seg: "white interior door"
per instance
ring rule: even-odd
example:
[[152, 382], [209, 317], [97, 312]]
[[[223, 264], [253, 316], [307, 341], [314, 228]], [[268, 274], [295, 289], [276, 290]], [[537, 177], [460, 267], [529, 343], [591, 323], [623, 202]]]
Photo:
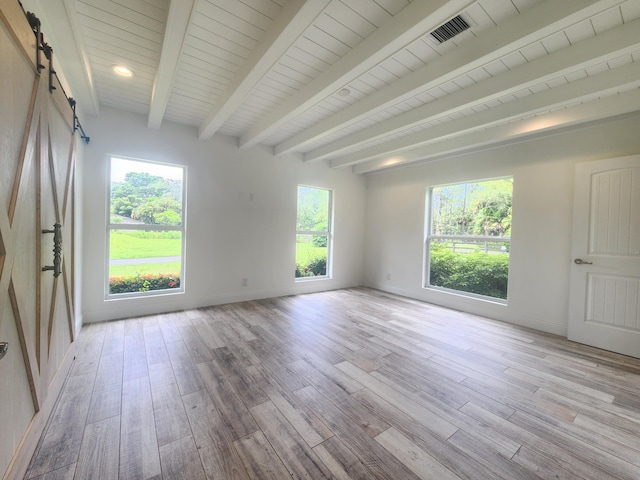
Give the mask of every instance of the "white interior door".
[[640, 358], [640, 155], [580, 163], [576, 167], [574, 201], [571, 279], [568, 336], [571, 340], [616, 352]]

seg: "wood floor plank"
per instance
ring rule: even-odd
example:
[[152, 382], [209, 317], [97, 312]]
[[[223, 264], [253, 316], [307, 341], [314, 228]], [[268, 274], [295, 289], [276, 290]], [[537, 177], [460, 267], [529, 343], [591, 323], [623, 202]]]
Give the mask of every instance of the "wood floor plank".
[[145, 345], [145, 349], [147, 361], [147, 365], [149, 366], [161, 363], [166, 363], [170, 362], [163, 335], [158, 325], [153, 325], [151, 326], [145, 326], [143, 330]]
[[[569, 470], [565, 469], [563, 465], [559, 464], [553, 456], [547, 455], [527, 446], [523, 446], [516, 454], [513, 459], [516, 462], [531, 471], [539, 477], [548, 480], [583, 480], [587, 478]], [[602, 475], [603, 472], [599, 472], [598, 475]]]
[[238, 394], [248, 408], [264, 402], [268, 400], [265, 394], [260, 387], [251, 382], [251, 378], [246, 373], [246, 368], [238, 358], [226, 347], [222, 347], [213, 351], [212, 357], [223, 372]]
[[312, 478], [408, 480], [426, 478], [492, 479], [639, 480], [640, 468], [640, 360], [570, 342], [563, 338], [365, 288], [356, 288], [303, 295], [279, 297], [87, 325], [78, 338], [77, 356], [50, 420], [36, 449], [26, 479], [114, 478], [139, 480]]
[[76, 469], [75, 478], [80, 479], [94, 478], [100, 480], [117, 480], [119, 474], [118, 470], [119, 458], [120, 416], [116, 416], [92, 423], [88, 424], [85, 430], [80, 450]]
[[262, 431], [290, 473], [295, 478], [330, 478], [330, 472], [320, 459], [306, 443], [284, 416], [270, 400], [249, 409]]
[[[550, 465], [557, 465], [560, 473], [564, 471], [572, 472], [580, 478], [589, 479], [604, 479], [609, 475], [606, 471], [591, 463], [575, 450], [568, 447], [560, 441], [553, 443], [551, 437], [540, 436], [536, 433], [495, 415], [477, 406], [470, 402], [462, 408], [464, 412], [505, 435], [521, 443], [525, 447], [530, 449], [529, 456], [536, 458], [546, 458], [551, 459]], [[527, 465], [518, 454], [522, 451], [522, 447], [513, 458], [517, 463]], [[537, 467], [533, 472], [538, 472]]]
[[28, 478], [35, 477], [71, 464], [76, 464], [83, 436], [95, 378], [95, 374], [87, 373], [68, 377], [51, 418], [44, 433], [39, 446], [36, 450], [28, 471]]
[[407, 397], [390, 386], [354, 366], [348, 362], [344, 362], [336, 366], [350, 375], [372, 391], [384, 399], [395, 405], [402, 411], [444, 439], [448, 438], [457, 431], [457, 427], [422, 405]]
[[124, 380], [129, 380], [135, 378], [148, 376], [148, 366], [146, 356], [144, 337], [143, 333], [135, 333], [137, 334], [127, 335], [124, 339], [124, 355], [123, 376]]
[[234, 442], [243, 463], [244, 467], [248, 473], [249, 478], [265, 480], [280, 480], [292, 477], [291, 476], [262, 431], [256, 431]]
[[125, 336], [132, 335], [139, 335], [143, 334], [143, 330], [145, 323], [145, 319], [142, 317], [134, 317], [132, 318], [128, 318], [124, 326], [124, 332]]
[[314, 451], [330, 471], [333, 479], [338, 480], [350, 480], [356, 478], [367, 478], [368, 473], [365, 471], [359, 475], [350, 475], [334, 456], [333, 457], [324, 444], [319, 444], [314, 447]]
[[211, 317], [200, 317], [192, 320], [192, 324], [203, 343], [210, 349], [213, 349], [225, 346], [224, 341], [218, 336], [214, 327], [213, 326], [213, 322], [207, 319]]
[[209, 395], [206, 391], [197, 391], [183, 397], [186, 410], [193, 434], [194, 439], [206, 476], [207, 480], [224, 480], [228, 479], [239, 480], [249, 478], [244, 468], [241, 460], [227, 433], [226, 427], [219, 413]]
[[527, 414], [516, 412], [509, 421], [534, 433], [539, 437], [548, 438], [550, 442], [555, 443], [559, 448], [568, 449], [573, 451], [578, 450], [582, 452], [581, 455], [589, 463], [600, 468], [614, 477], [623, 480], [637, 480], [639, 471], [638, 467], [618, 458], [566, 433], [559, 431], [549, 424], [539, 419]]
[[347, 393], [351, 394], [363, 388], [363, 385], [349, 375], [344, 373], [340, 369], [312, 353], [306, 351], [302, 356], [303, 360], [320, 373], [325, 376], [341, 388]]
[[103, 386], [94, 389], [91, 397], [91, 401], [87, 417], [87, 423], [91, 423], [109, 418], [120, 414], [121, 409], [122, 389], [122, 383], [114, 385]]
[[300, 375], [308, 379], [315, 389], [323, 395], [326, 399], [330, 400], [351, 423], [361, 429], [373, 438], [383, 431], [389, 428], [390, 424], [374, 412], [363, 410], [359, 404], [346, 391], [316, 370], [309, 366], [303, 361], [299, 361], [300, 365], [305, 365], [300, 370]]
[[572, 382], [562, 381], [562, 379], [539, 372], [534, 373], [531, 371], [525, 372], [520, 369], [508, 368], [503, 374], [520, 379], [552, 391], [562, 392], [563, 395], [578, 398], [585, 396], [592, 397], [599, 401], [613, 403], [615, 397], [609, 393], [580, 385]]
[[598, 402], [586, 397], [579, 400], [571, 399], [557, 393], [548, 391], [544, 389], [539, 389], [534, 395], [535, 399], [542, 399], [553, 402], [564, 407], [575, 411], [578, 413], [583, 413], [588, 417], [601, 422], [618, 428], [631, 434], [635, 434], [640, 431], [640, 410], [635, 410], [613, 404]]
[[437, 415], [443, 420], [460, 429], [464, 429], [469, 435], [484, 443], [488, 446], [507, 458], [511, 458], [515, 453], [520, 448], [521, 444], [484, 425], [473, 418], [468, 416], [458, 409], [463, 406], [450, 405], [446, 401], [446, 396], [444, 402], [437, 397], [432, 396], [429, 392], [424, 392], [414, 389], [400, 378], [384, 377], [379, 370], [370, 375], [405, 394], [409, 398], [419, 404], [424, 406]]
[[255, 347], [251, 346], [245, 341], [232, 329], [228, 323], [232, 319], [221, 315], [222, 320], [216, 323], [216, 333], [227, 347], [232, 350], [237, 357], [244, 362], [246, 366], [259, 364], [263, 361], [256, 353], [254, 350]]
[[[151, 370], [151, 388], [154, 416], [156, 428], [158, 444], [160, 447], [166, 444], [182, 438], [191, 434], [190, 428], [180, 393], [177, 383], [169, 380], [162, 381]], [[159, 364], [163, 366], [165, 373], [171, 369], [166, 364]], [[173, 379], [173, 374], [171, 373], [161, 379]], [[152, 367], [157, 370], [158, 365]]]
[[33, 478], [32, 480], [72, 480], [74, 479], [76, 464], [72, 464], [66, 466]]
[[369, 435], [362, 435], [363, 428], [355, 423], [334, 404], [323, 400], [323, 395], [312, 387], [306, 387], [294, 393], [308, 406], [318, 413], [325, 422], [350, 450], [354, 452], [371, 473], [372, 478], [384, 478], [388, 479], [401, 478], [408, 480], [418, 478], [415, 474], [386, 450]]
[[82, 329], [82, 335], [78, 337], [76, 349], [76, 358], [70, 370], [69, 375], [71, 376], [89, 373], [95, 373], [98, 369], [102, 352], [106, 331], [105, 327], [98, 327], [99, 324], [95, 324]]
[[209, 361], [211, 362], [200, 363], [196, 367], [210, 396], [221, 414], [229, 433], [230, 440], [236, 440], [258, 430], [258, 427], [250, 413], [216, 361]]
[[185, 395], [189, 393], [203, 389], [204, 385], [196, 369], [193, 360], [185, 343], [181, 340], [166, 344], [167, 349], [176, 381], [180, 391], [181, 395]]
[[366, 388], [351, 395], [366, 408], [379, 413], [382, 417], [386, 419], [399, 431], [422, 449], [426, 451], [440, 463], [460, 477], [472, 479], [479, 478], [491, 478], [495, 476], [491, 471], [422, 425], [398, 409], [393, 405]]
[[161, 314], [156, 317], [165, 343], [169, 343], [182, 340], [182, 337], [179, 332], [178, 326], [176, 322], [180, 323], [180, 319], [182, 315], [187, 320], [186, 324], [189, 324], [188, 317], [180, 312], [173, 312], [169, 313]]
[[381, 367], [385, 367], [409, 378], [417, 377], [414, 383], [421, 384], [426, 381], [433, 384], [442, 386], [448, 391], [452, 390], [459, 393], [467, 402], [469, 398], [473, 398], [476, 403], [492, 412], [507, 419], [516, 410], [501, 403], [490, 397], [471, 390], [467, 386], [461, 383], [468, 378], [429, 360], [420, 362], [416, 358], [404, 357], [394, 353], [381, 360]]
[[183, 325], [178, 328], [189, 353], [191, 356], [194, 363], [199, 363], [211, 360], [212, 358], [211, 350], [202, 339], [195, 326], [193, 324], [189, 325]]
[[479, 442], [465, 431], [461, 429], [446, 440], [463, 452], [482, 464], [499, 478], [507, 480], [534, 480], [539, 477], [533, 472], [527, 469], [511, 459], [506, 458], [485, 443]]
[[619, 442], [628, 447], [634, 449], [638, 452], [636, 458], [640, 457], [640, 437], [621, 428], [615, 427], [592, 418], [582, 413], [578, 413], [573, 420], [574, 425], [582, 427], [589, 432], [597, 433], [597, 434], [605, 436], [615, 442]]
[[149, 377], [139, 377], [123, 383], [122, 392], [122, 407], [120, 441], [120, 457], [119, 461], [120, 477], [124, 479], [132, 479], [151, 480], [160, 477], [161, 471], [155, 422]]
[[314, 447], [333, 435], [331, 429], [311, 410], [301, 402], [296, 401], [296, 397], [274, 384], [263, 387], [264, 392], [287, 420], [288, 420], [309, 446]]
[[108, 322], [109, 324], [107, 330], [106, 328], [102, 352], [102, 356], [120, 353], [124, 351], [124, 328], [125, 320], [118, 320], [116, 321]]
[[108, 418], [114, 416], [119, 415], [121, 410], [121, 399], [123, 376], [123, 353], [117, 353], [101, 357], [99, 366], [96, 377], [87, 419], [87, 423], [90, 423]]
[[378, 442], [403, 463], [420, 478], [424, 480], [428, 480], [436, 478], [440, 480], [460, 480], [460, 477], [446, 468], [425, 451], [421, 449], [394, 428], [392, 427], [374, 438]]
[[207, 480], [193, 438], [190, 435], [160, 446], [160, 457], [162, 469], [162, 475], [164, 479], [179, 480]]

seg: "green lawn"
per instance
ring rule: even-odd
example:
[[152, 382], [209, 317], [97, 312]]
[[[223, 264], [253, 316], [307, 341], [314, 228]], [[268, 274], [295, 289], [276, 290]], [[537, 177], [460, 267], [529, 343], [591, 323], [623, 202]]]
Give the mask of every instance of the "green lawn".
[[129, 265], [111, 265], [109, 269], [109, 277], [127, 277], [151, 273], [155, 273], [170, 274], [178, 276], [180, 275], [180, 261], [170, 262], [149, 263]]
[[308, 263], [310, 259], [327, 256], [327, 247], [315, 247], [312, 243], [298, 242], [296, 245], [296, 263], [300, 263], [304, 264]]
[[[111, 259], [151, 258], [158, 257], [181, 256], [181, 238], [142, 238], [141, 233], [148, 237], [150, 233], [121, 231], [111, 231]], [[110, 265], [109, 272], [109, 277], [121, 277], [134, 276], [138, 274], [155, 273], [162, 273], [180, 275], [180, 261], [173, 262], [147, 263], [129, 265]], [[312, 259], [326, 257], [327, 253], [327, 247], [315, 247], [312, 243], [298, 242], [296, 246], [296, 262], [305, 265]]]
[[[181, 240], [179, 232], [145, 232], [117, 230], [111, 232], [110, 251], [110, 259], [117, 259], [146, 258], [160, 257], [181, 256]], [[177, 238], [165, 238], [173, 236]]]

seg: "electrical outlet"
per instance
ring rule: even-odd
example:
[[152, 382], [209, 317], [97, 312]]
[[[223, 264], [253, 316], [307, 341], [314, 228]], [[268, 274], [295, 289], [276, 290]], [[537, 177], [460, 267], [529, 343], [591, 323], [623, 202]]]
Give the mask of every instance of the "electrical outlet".
[[246, 287], [248, 285], [248, 281], [247, 278], [242, 278], [241, 282], [241, 286], [244, 287]]

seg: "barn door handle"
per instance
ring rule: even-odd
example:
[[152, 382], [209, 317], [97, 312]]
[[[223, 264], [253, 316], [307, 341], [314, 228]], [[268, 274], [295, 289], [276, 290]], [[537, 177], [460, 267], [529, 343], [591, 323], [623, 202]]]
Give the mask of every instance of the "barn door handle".
[[575, 264], [580, 265], [591, 265], [594, 263], [592, 262], [583, 260], [580, 258], [576, 258], [574, 261]]
[[61, 272], [61, 265], [62, 259], [61, 255], [62, 251], [62, 241], [61, 224], [55, 222], [53, 230], [43, 229], [42, 232], [43, 234], [48, 233], [53, 233], [54, 235], [53, 239], [54, 243], [53, 254], [54, 252], [53, 266], [46, 266], [42, 267], [42, 271], [53, 271], [53, 276], [58, 277]]

